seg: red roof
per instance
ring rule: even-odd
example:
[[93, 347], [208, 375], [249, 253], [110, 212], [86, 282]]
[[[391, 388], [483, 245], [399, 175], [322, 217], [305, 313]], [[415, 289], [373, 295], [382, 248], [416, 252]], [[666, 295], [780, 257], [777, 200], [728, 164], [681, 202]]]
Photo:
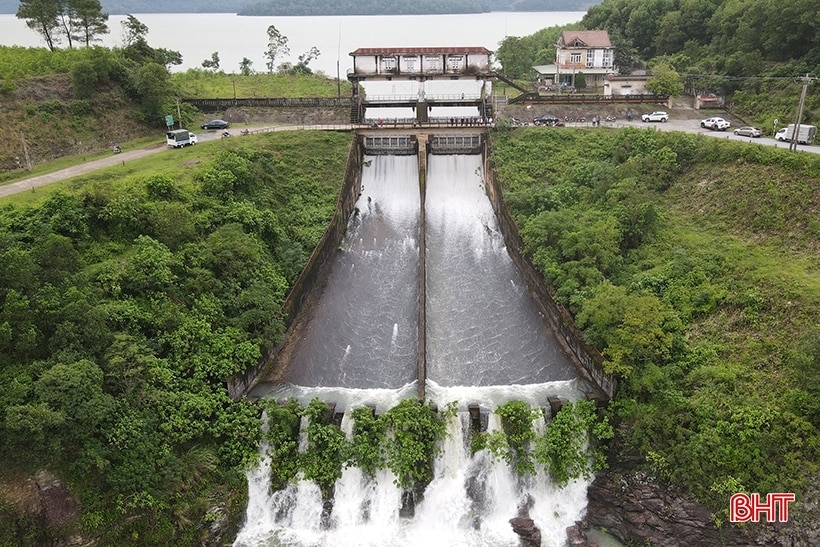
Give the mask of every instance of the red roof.
[[610, 48], [612, 46], [607, 30], [570, 30], [568, 31], [563, 31], [559, 40], [559, 44], [567, 46], [573, 43], [576, 39], [581, 42], [587, 47], [594, 48]]
[[359, 48], [348, 55], [355, 56], [394, 55], [442, 54], [491, 54], [491, 51], [483, 47], [399, 47], [397, 48]]

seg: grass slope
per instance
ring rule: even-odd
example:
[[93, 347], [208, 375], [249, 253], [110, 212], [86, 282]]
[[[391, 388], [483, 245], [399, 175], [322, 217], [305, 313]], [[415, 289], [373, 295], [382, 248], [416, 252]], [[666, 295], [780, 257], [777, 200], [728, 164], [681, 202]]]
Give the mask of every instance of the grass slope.
[[526, 248], [588, 336], [604, 353], [609, 367], [622, 377], [621, 388], [611, 408], [630, 433], [628, 444], [642, 452], [645, 471], [684, 488], [725, 517], [728, 495], [737, 491], [757, 492], [802, 491], [818, 470], [820, 451], [820, 413], [816, 402], [820, 392], [820, 267], [820, 158], [749, 144], [647, 130], [596, 130], [553, 132], [526, 128], [498, 131], [493, 138], [493, 160], [509, 206], [521, 228]]

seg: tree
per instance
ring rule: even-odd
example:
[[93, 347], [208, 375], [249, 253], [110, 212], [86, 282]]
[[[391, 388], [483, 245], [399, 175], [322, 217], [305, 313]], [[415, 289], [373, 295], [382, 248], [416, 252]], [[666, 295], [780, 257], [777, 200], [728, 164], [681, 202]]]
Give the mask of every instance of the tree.
[[532, 59], [529, 52], [522, 45], [522, 38], [514, 36], [504, 38], [499, 45], [499, 47], [495, 53], [496, 57], [501, 64], [503, 72], [509, 77], [518, 78], [525, 77], [532, 69]]
[[145, 120], [152, 122], [164, 119], [164, 113], [163, 102], [169, 95], [170, 88], [169, 83], [169, 73], [165, 67], [156, 63], [150, 62], [138, 68], [132, 80], [135, 93], [140, 99]]
[[70, 13], [71, 9], [70, 0], [60, 1], [58, 0], [59, 11], [57, 17], [59, 26], [61, 29], [61, 33], [68, 39], [68, 48], [73, 48], [73, 42], [75, 33], [74, 20], [72, 20]]
[[292, 68], [293, 72], [295, 72], [309, 75], [313, 73], [308, 67], [309, 62], [315, 59], [320, 55], [320, 51], [314, 45], [309, 51], [299, 56], [297, 64]]
[[290, 51], [288, 44], [288, 38], [280, 33], [280, 32], [274, 25], [270, 25], [267, 29], [268, 41], [268, 45], [267, 49], [264, 53], [264, 55], [268, 60], [266, 64], [268, 71], [272, 73], [276, 66], [275, 60], [281, 56], [288, 55]]
[[630, 376], [636, 368], [652, 363], [656, 365], [663, 365], [672, 354], [675, 336], [680, 328], [680, 322], [673, 310], [651, 293], [628, 293], [624, 287], [602, 284], [595, 291], [595, 295], [583, 302], [581, 311], [577, 317], [578, 326], [582, 328], [586, 339], [603, 353], [607, 360], [604, 365], [606, 371], [625, 377]]
[[633, 72], [633, 67], [637, 58], [637, 50], [626, 42], [615, 45], [614, 62], [618, 75], [625, 76], [629, 75]]
[[121, 22], [123, 29], [123, 46], [127, 47], [135, 45], [139, 43], [147, 43], [146, 36], [149, 30], [147, 26], [139, 21], [137, 18], [130, 14], [128, 14], [125, 20]]
[[583, 72], [578, 72], [575, 76], [574, 83], [574, 87], [578, 88], [576, 89], [581, 89], [586, 88], [587, 85], [585, 76]]
[[663, 95], [676, 96], [683, 93], [683, 84], [680, 75], [669, 64], [661, 63], [651, 68], [653, 76], [646, 84], [646, 89], [654, 94]]
[[91, 42], [100, 40], [99, 36], [110, 32], [107, 23], [109, 15], [102, 12], [102, 8], [99, 0], [70, 0], [69, 7], [69, 11], [72, 21], [72, 25], [77, 33], [73, 38], [84, 43], [86, 47], [90, 46]]
[[244, 56], [240, 64], [240, 75], [248, 76], [254, 73], [251, 67], [253, 63], [251, 60]]
[[218, 52], [213, 52], [210, 59], [207, 59], [202, 62], [202, 67], [208, 70], [219, 71], [220, 61]]
[[58, 36], [60, 23], [58, 19], [61, 12], [61, 7], [59, 2], [55, 0], [21, 0], [16, 15], [17, 18], [26, 20], [26, 25], [30, 28], [40, 33], [45, 41], [47, 46], [50, 51], [54, 51], [59, 40]]

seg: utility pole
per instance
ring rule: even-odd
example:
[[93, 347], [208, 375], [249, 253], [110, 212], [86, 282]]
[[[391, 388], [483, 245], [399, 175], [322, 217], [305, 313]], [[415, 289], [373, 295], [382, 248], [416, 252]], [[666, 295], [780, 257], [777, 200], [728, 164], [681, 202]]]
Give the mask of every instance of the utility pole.
[[176, 98], [177, 117], [179, 128], [180, 129], [182, 129], [181, 118], [181, 113], [179, 100], [180, 99]]
[[798, 137], [800, 130], [800, 121], [801, 123], [807, 92], [808, 84], [817, 79], [810, 77], [808, 73], [804, 77], [800, 78], [803, 84], [798, 106], [798, 110], [796, 119], [790, 141], [789, 150], [791, 152], [797, 151]]

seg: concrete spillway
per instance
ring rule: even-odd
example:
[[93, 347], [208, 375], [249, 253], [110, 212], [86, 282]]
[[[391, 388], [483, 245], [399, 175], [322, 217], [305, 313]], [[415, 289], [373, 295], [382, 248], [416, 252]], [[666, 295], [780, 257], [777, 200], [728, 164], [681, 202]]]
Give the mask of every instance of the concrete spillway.
[[[279, 368], [281, 383], [307, 387], [378, 388], [397, 389], [415, 382], [422, 397], [429, 381], [441, 386], [484, 386], [537, 383], [578, 378], [578, 371], [563, 352], [546, 319], [538, 311], [508, 253], [485, 190], [481, 156], [477, 154], [426, 155], [422, 139], [418, 155], [367, 155], [364, 159], [359, 200], [348, 224], [348, 231], [314, 306], [305, 312]], [[427, 158], [427, 165], [420, 165], [418, 157]]]

